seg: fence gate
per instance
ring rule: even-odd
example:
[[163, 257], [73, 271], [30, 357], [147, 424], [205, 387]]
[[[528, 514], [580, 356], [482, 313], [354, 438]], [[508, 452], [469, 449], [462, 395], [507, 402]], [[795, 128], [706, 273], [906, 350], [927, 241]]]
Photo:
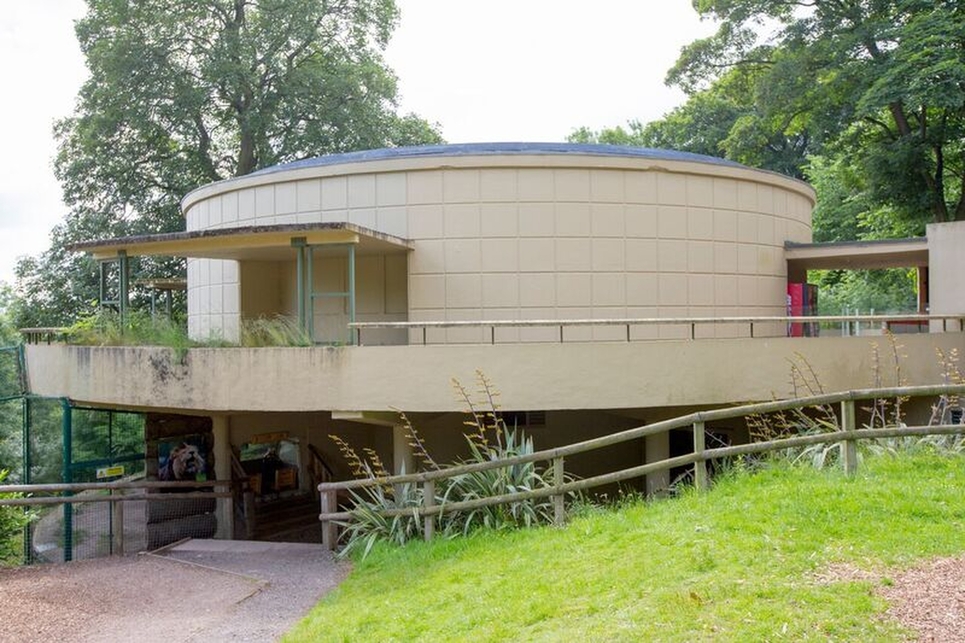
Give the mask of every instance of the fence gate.
[[[103, 482], [130, 477], [144, 477], [144, 415], [139, 413], [74, 406], [68, 399], [38, 397], [30, 394], [27, 385], [25, 357], [22, 346], [0, 347], [0, 439], [0, 465], [0, 469], [9, 469], [9, 483], [33, 484], [83, 482]], [[81, 503], [50, 507], [41, 512], [24, 533], [24, 562], [68, 560], [112, 553], [114, 522], [110, 507], [113, 503]]]

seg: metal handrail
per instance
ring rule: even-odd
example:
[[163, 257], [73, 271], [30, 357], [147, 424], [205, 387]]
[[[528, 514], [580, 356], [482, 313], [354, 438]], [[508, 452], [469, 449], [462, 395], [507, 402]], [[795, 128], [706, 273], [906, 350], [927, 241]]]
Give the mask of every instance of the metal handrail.
[[465, 320], [387, 321], [352, 322], [347, 326], [359, 332], [358, 343], [362, 344], [361, 331], [374, 329], [399, 330], [422, 329], [422, 344], [428, 344], [426, 333], [427, 329], [472, 328], [490, 328], [490, 343], [496, 344], [495, 328], [513, 328], [554, 327], [559, 328], [559, 342], [564, 342], [564, 329], [571, 327], [599, 327], [622, 326], [626, 328], [626, 341], [631, 341], [630, 328], [642, 326], [690, 326], [690, 339], [697, 339], [696, 327], [702, 325], [749, 325], [749, 337], [754, 338], [754, 324], [791, 324], [840, 323], [873, 324], [942, 322], [942, 332], [948, 332], [948, 321], [956, 321], [960, 332], [965, 332], [965, 313], [943, 314], [891, 314], [857, 315], [782, 316], [671, 317], [576, 319], [496, 320]]

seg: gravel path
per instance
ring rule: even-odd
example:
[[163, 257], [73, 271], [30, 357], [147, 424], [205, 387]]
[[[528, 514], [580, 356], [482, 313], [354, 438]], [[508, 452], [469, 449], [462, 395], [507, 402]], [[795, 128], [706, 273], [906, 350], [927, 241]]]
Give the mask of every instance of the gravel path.
[[189, 541], [161, 554], [108, 558], [57, 565], [42, 565], [0, 571], [0, 641], [100, 642], [134, 640], [149, 642], [273, 641], [278, 638], [347, 574], [347, 566], [333, 562], [331, 555], [318, 545], [235, 541]]

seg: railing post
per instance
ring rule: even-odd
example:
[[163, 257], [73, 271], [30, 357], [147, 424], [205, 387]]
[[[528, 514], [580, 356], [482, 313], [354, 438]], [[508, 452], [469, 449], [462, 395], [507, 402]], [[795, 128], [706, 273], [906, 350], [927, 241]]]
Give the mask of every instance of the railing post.
[[[435, 485], [434, 480], [426, 480], [424, 484], [423, 505], [424, 509], [428, 510], [435, 505]], [[435, 525], [435, 517], [429, 513], [423, 515], [424, 525], [424, 539], [429, 542], [434, 537]]]
[[[113, 555], [124, 556], [124, 503], [121, 499], [111, 501], [113, 536]], [[111, 490], [110, 494], [114, 497], [115, 491]]]
[[[335, 549], [337, 535], [336, 530], [337, 525], [330, 520], [323, 519], [321, 524], [322, 532], [322, 543], [324, 548], [330, 551]], [[336, 491], [332, 490], [320, 491], [321, 511], [322, 514], [329, 514], [335, 512], [337, 505]]]
[[[694, 462], [694, 476], [695, 486], [698, 491], [705, 491], [708, 487], [708, 476], [706, 460], [699, 459]], [[697, 457], [702, 456], [705, 451], [705, 423], [702, 421], [693, 422], [693, 434], [694, 452]]]
[[[842, 458], [844, 471], [847, 476], [852, 476], [856, 473], [857, 467], [857, 449], [856, 441], [852, 439], [845, 439], [842, 445]], [[849, 399], [841, 401], [841, 430], [846, 433], [853, 432], [856, 427], [855, 405], [854, 400]]]
[[[554, 524], [561, 528], [565, 522], [565, 511], [564, 494], [561, 492], [552, 496], [554, 511]], [[564, 457], [557, 457], [553, 459], [553, 470], [554, 484], [557, 490], [560, 491], [564, 481]]]

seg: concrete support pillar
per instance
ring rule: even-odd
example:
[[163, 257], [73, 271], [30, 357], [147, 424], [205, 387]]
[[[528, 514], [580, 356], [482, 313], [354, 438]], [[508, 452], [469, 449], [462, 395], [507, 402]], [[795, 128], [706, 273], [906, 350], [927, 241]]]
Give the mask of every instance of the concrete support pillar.
[[413, 449], [410, 443], [410, 439], [405, 427], [400, 425], [395, 425], [392, 427], [393, 435], [393, 473], [398, 474], [402, 473], [404, 467], [405, 473], [413, 473], [415, 470]]
[[[232, 477], [231, 462], [230, 429], [230, 420], [228, 416], [217, 415], [212, 417], [213, 453], [215, 463], [214, 478], [220, 481], [230, 481]], [[233, 523], [234, 515], [232, 498], [218, 498], [216, 513], [219, 527], [214, 537], [221, 539], [233, 539], [234, 535]]]
[[[670, 449], [669, 434], [666, 432], [654, 435], [646, 436], [645, 441], [645, 461], [647, 464], [668, 459], [670, 455]], [[654, 473], [646, 476], [646, 487], [648, 496], [658, 494], [664, 491], [669, 487], [670, 481], [669, 469], [661, 472]]]

